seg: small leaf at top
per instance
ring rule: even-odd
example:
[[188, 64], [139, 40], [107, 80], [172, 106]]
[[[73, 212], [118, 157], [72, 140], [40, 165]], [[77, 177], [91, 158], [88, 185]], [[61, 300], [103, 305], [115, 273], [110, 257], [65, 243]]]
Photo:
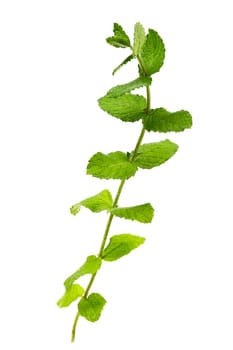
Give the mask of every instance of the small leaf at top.
[[78, 305], [78, 308], [80, 315], [87, 319], [88, 321], [93, 322], [97, 321], [100, 317], [103, 309], [106, 303], [106, 300], [98, 293], [92, 293], [86, 298], [83, 297], [80, 301]]
[[137, 236], [130, 234], [118, 234], [120, 235], [115, 235], [110, 238], [110, 241], [106, 248], [104, 249], [102, 257], [104, 261], [114, 261], [120, 258], [125, 255], [129, 254], [133, 249], [135, 249], [145, 242], [145, 238]]
[[107, 92], [107, 96], [112, 97], [118, 97], [131, 91], [142, 87], [151, 85], [152, 80], [151, 77], [140, 77], [128, 83], [121, 85], [116, 86], [111, 89]]
[[142, 25], [139, 22], [135, 24], [134, 31], [134, 37], [133, 52], [134, 56], [138, 56], [141, 52], [143, 45], [146, 39], [145, 31]]
[[60, 307], [67, 307], [73, 302], [83, 295], [84, 291], [84, 289], [78, 284], [73, 284], [68, 290], [67, 289], [61, 299], [58, 300], [57, 305]]
[[130, 55], [125, 59], [113, 70], [112, 75], [113, 75], [121, 68], [133, 59], [134, 59], [134, 57], [132, 54]]
[[79, 269], [66, 279], [64, 283], [66, 290], [69, 290], [75, 281], [82, 276], [88, 274], [93, 274], [98, 271], [101, 266], [102, 261], [100, 257], [97, 257], [93, 255], [89, 256], [88, 256], [85, 262]]
[[107, 95], [99, 99], [98, 101], [100, 108], [109, 114], [123, 121], [128, 122], [134, 122], [139, 120], [143, 115], [145, 111], [147, 105], [146, 100], [143, 96], [131, 94], [132, 93], [128, 93], [117, 97], [111, 97]]
[[134, 160], [135, 164], [139, 167], [145, 169], [150, 169], [154, 167], [158, 166], [162, 164], [172, 157], [177, 151], [178, 149], [178, 145], [174, 143], [169, 140], [160, 141], [160, 142], [144, 144], [139, 147], [138, 152]]
[[92, 156], [88, 163], [87, 170], [87, 174], [102, 179], [127, 179], [131, 177], [135, 174], [137, 170], [137, 166], [128, 160], [127, 154], [122, 152], [118, 151], [117, 152], [113, 152], [106, 155], [100, 152], [99, 152]]
[[150, 203], [146, 203], [146, 204], [139, 205], [131, 207], [122, 207], [112, 208], [110, 211], [112, 214], [118, 217], [127, 219], [131, 220], [135, 220], [140, 222], [143, 223], [149, 223], [152, 221], [154, 213], [154, 209]]
[[118, 48], [123, 48], [130, 47], [130, 40], [128, 36], [120, 25], [116, 23], [114, 23], [114, 29], [113, 27], [114, 36], [110, 37], [109, 37], [105, 40], [111, 45]]
[[156, 108], [158, 109], [151, 110], [147, 116], [146, 114], [143, 118], [143, 124], [145, 128], [147, 131], [168, 132], [180, 132], [192, 127], [192, 117], [190, 113], [188, 111], [182, 110], [175, 112], [170, 112], [163, 108]]
[[74, 205], [70, 208], [71, 214], [76, 215], [80, 210], [80, 206], [83, 206], [89, 209], [93, 212], [98, 213], [105, 210], [109, 210], [112, 207], [113, 203], [112, 197], [111, 193], [107, 190], [102, 191], [96, 195], [88, 198]]
[[143, 67], [144, 73], [149, 76], [159, 71], [163, 64], [165, 56], [165, 47], [163, 42], [161, 38], [157, 32], [151, 29], [149, 29], [149, 31], [142, 49], [140, 55], [141, 62]]

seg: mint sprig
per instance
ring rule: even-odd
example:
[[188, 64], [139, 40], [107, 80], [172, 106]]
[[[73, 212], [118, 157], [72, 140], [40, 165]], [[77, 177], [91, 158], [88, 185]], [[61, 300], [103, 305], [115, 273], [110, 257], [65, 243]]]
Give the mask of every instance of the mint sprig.
[[[82, 206], [96, 214], [105, 211], [108, 216], [102, 240], [97, 254], [88, 256], [83, 264], [64, 281], [65, 292], [56, 304], [63, 309], [77, 301], [77, 310], [72, 330], [72, 341], [74, 341], [78, 321], [81, 316], [91, 322], [96, 322], [100, 317], [106, 303], [105, 297], [96, 292], [89, 294], [98, 272], [105, 263], [116, 261], [127, 255], [144, 243], [146, 238], [128, 233], [110, 235], [113, 219], [117, 218], [137, 221], [142, 224], [147, 224], [152, 222], [154, 215], [154, 209], [150, 203], [139, 204], [130, 206], [118, 206], [122, 191], [127, 181], [139, 171], [146, 169], [152, 169], [163, 164], [175, 155], [178, 149], [178, 145], [168, 139], [157, 142], [143, 143], [144, 136], [148, 132], [157, 132], [161, 133], [174, 132], [180, 132], [192, 127], [192, 118], [190, 113], [185, 110], [170, 112], [163, 107], [151, 109], [151, 94], [150, 87], [152, 83], [152, 75], [160, 71], [165, 59], [165, 47], [162, 39], [155, 30], [149, 29], [147, 33], [139, 22], [134, 25], [134, 34], [132, 44], [129, 37], [119, 23], [114, 23], [113, 36], [107, 38], [107, 43], [116, 48], [123, 48], [130, 51], [125, 60], [114, 69], [113, 75], [123, 66], [136, 58], [138, 65], [138, 75], [134, 80], [115, 86], [107, 91], [105, 95], [98, 99], [99, 107], [109, 115], [123, 122], [138, 122], [141, 126], [141, 131], [134, 147], [130, 150], [118, 150], [108, 153], [97, 152], [88, 161], [86, 174], [101, 179], [120, 180], [118, 189], [114, 198], [109, 190], [105, 189], [98, 193], [79, 201], [70, 208], [70, 212], [74, 215], [78, 214]], [[89, 274], [90, 279], [85, 288], [76, 282]], [[145, 88], [145, 96], [138, 94], [133, 90]]]

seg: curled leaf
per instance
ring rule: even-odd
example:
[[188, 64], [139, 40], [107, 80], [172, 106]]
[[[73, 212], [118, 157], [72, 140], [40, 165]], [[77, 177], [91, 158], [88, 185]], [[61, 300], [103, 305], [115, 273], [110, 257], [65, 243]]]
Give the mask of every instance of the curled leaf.
[[114, 27], [113, 29], [114, 35], [115, 36], [109, 37], [106, 39], [107, 43], [117, 48], [123, 48], [130, 47], [130, 40], [128, 36], [123, 29], [118, 23], [114, 23]]
[[64, 283], [66, 290], [69, 290], [72, 286], [74, 282], [82, 276], [88, 274], [93, 274], [99, 270], [101, 266], [102, 261], [101, 258], [93, 255], [89, 256], [88, 256], [84, 264], [76, 271], [70, 276], [66, 279]]
[[67, 307], [73, 302], [83, 295], [84, 291], [84, 289], [78, 284], [73, 284], [69, 289], [65, 291], [64, 295], [58, 300], [57, 305], [62, 308], [63, 307]]
[[98, 213], [105, 210], [109, 210], [112, 207], [113, 203], [112, 197], [111, 193], [107, 190], [102, 191], [96, 195], [88, 198], [74, 205], [70, 208], [71, 214], [76, 215], [80, 210], [80, 206], [83, 206], [89, 209], [93, 212]]

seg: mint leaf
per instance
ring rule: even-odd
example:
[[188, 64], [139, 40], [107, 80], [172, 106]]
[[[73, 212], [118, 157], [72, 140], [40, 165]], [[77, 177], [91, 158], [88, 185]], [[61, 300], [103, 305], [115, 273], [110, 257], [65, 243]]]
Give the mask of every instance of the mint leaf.
[[112, 75], [113, 75], [124, 65], [131, 61], [134, 57], [132, 54], [130, 55], [113, 70]]
[[87, 168], [87, 174], [102, 179], [127, 179], [131, 177], [135, 174], [137, 170], [137, 166], [131, 162], [130, 163], [127, 156], [124, 152], [116, 151], [118, 152], [113, 152], [106, 155], [102, 153], [98, 152], [89, 160]]
[[134, 122], [139, 120], [143, 115], [146, 108], [146, 99], [142, 96], [128, 93], [117, 97], [111, 97], [107, 95], [99, 99], [98, 101], [100, 108], [109, 114], [123, 121], [128, 122]]
[[131, 207], [127, 207], [121, 208], [122, 207], [112, 208], [110, 211], [112, 214], [118, 217], [138, 221], [142, 223], [149, 223], [152, 221], [154, 213], [154, 209], [150, 203], [146, 203], [146, 204], [139, 205]]
[[118, 235], [112, 236], [109, 243], [105, 249], [104, 249], [102, 257], [104, 261], [114, 261], [120, 258], [125, 255], [129, 254], [133, 249], [135, 249], [143, 243], [144, 243], [145, 239], [145, 238], [137, 236], [130, 234], [120, 234]]
[[87, 319], [88, 321], [93, 322], [97, 321], [100, 317], [103, 309], [106, 303], [106, 301], [100, 294], [96, 293], [92, 293], [86, 298], [82, 298], [78, 304], [78, 308], [80, 315]]
[[151, 77], [140, 77], [128, 83], [114, 87], [107, 92], [107, 96], [110, 97], [118, 97], [131, 91], [135, 89], [141, 88], [141, 87], [150, 85], [152, 81]]
[[73, 284], [68, 290], [67, 289], [61, 299], [58, 300], [57, 305], [62, 308], [63, 307], [67, 307], [73, 302], [83, 295], [84, 291], [84, 289], [78, 284]]
[[93, 274], [98, 271], [101, 266], [102, 261], [100, 257], [97, 257], [93, 255], [89, 256], [88, 256], [84, 264], [75, 272], [69, 277], [66, 279], [64, 283], [66, 290], [69, 290], [75, 281], [82, 276], [88, 274]]
[[110, 192], [107, 190], [103, 190], [103, 191], [94, 196], [88, 198], [74, 205], [70, 208], [71, 214], [76, 215], [80, 210], [80, 206], [83, 206], [89, 209], [93, 212], [97, 213], [111, 208], [113, 204], [112, 196]]
[[116, 23], [114, 23], [114, 29], [113, 27], [114, 36], [110, 37], [106, 39], [107, 43], [108, 43], [113, 46], [119, 48], [123, 48], [130, 47], [130, 40], [128, 36], [120, 25]]
[[154, 167], [158, 166], [162, 164], [172, 157], [176, 152], [178, 149], [178, 145], [174, 143], [169, 140], [160, 141], [160, 142], [144, 144], [139, 147], [138, 153], [136, 156], [134, 161], [137, 166], [144, 169], [150, 169]]
[[77, 215], [80, 211], [81, 207], [80, 203], [77, 203], [73, 205], [70, 209], [71, 214], [73, 215]]
[[192, 117], [190, 113], [188, 111], [182, 110], [175, 112], [170, 112], [163, 108], [156, 108], [158, 109], [151, 110], [147, 116], [146, 114], [143, 118], [143, 124], [145, 128], [147, 131], [168, 132], [180, 132], [192, 127]]
[[142, 25], [139, 22], [135, 24], [134, 29], [134, 38], [133, 53], [135, 57], [139, 55], [140, 54], [144, 43], [146, 39], [145, 31]]
[[164, 44], [161, 38], [157, 32], [151, 29], [149, 29], [149, 31], [142, 49], [140, 56], [141, 61], [143, 68], [144, 71], [146, 75], [151, 75], [159, 71], [163, 64], [165, 56], [165, 49]]

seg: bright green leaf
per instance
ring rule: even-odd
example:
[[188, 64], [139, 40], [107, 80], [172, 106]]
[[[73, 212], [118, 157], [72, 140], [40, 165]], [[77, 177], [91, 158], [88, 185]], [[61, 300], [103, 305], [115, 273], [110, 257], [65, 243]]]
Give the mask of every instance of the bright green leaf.
[[143, 68], [144, 71], [146, 75], [151, 75], [159, 71], [163, 64], [165, 56], [165, 49], [164, 44], [161, 38], [157, 32], [151, 29], [149, 29], [149, 31], [142, 49], [140, 56], [141, 61]]
[[70, 211], [72, 215], [75, 215], [80, 212], [81, 207], [80, 203], [77, 203], [73, 205], [70, 209]]
[[109, 211], [114, 215], [119, 217], [127, 219], [134, 220], [144, 223], [149, 223], [153, 220], [154, 210], [150, 203], [146, 203], [146, 204], [139, 205], [131, 207], [127, 207], [121, 208], [122, 207], [113, 208]]
[[138, 56], [141, 52], [143, 45], [146, 39], [145, 31], [142, 25], [139, 22], [135, 24], [134, 31], [134, 39], [133, 52], [134, 56]]
[[107, 190], [103, 190], [103, 191], [94, 196], [88, 198], [74, 205], [70, 208], [71, 214], [76, 215], [80, 210], [80, 206], [83, 206], [89, 209], [93, 212], [98, 213], [105, 210], [109, 210], [112, 207], [113, 203], [112, 197], [111, 193]]
[[154, 167], [158, 166], [162, 164], [172, 157], [176, 152], [178, 149], [178, 145], [174, 143], [169, 140], [160, 141], [160, 142], [144, 144], [139, 147], [138, 153], [135, 158], [134, 161], [137, 166], [144, 169], [150, 169]]
[[116, 151], [118, 152], [113, 152], [106, 155], [102, 153], [98, 152], [89, 160], [87, 168], [87, 174], [91, 175], [98, 178], [105, 179], [127, 179], [133, 176], [137, 170], [137, 166], [133, 163], [129, 161], [127, 156], [124, 152]]
[[108, 43], [113, 46], [119, 48], [123, 48], [130, 47], [130, 40], [128, 36], [120, 25], [116, 23], [114, 23], [114, 29], [113, 27], [114, 36], [106, 39], [107, 43]]
[[128, 83], [114, 87], [107, 92], [107, 96], [110, 97], [118, 97], [131, 91], [135, 89], [136, 89], [140, 88], [144, 86], [148, 86], [151, 84], [152, 80], [150, 77], [140, 77]]
[[104, 249], [102, 257], [104, 261], [113, 261], [118, 259], [125, 255], [129, 254], [131, 251], [139, 246], [144, 243], [145, 239], [145, 238], [137, 236], [130, 234], [121, 234], [113, 236], [112, 236], [109, 243], [105, 249]]
[[71, 214], [75, 215], [79, 213], [81, 208], [81, 207], [80, 203], [77, 203], [73, 205], [70, 209]]
[[113, 70], [112, 75], [113, 75], [121, 68], [129, 62], [135, 57], [131, 54], [132, 55], [130, 55]]
[[100, 257], [97, 257], [93, 255], [89, 256], [88, 256], [84, 264], [75, 272], [69, 277], [66, 279], [64, 283], [66, 290], [69, 290], [75, 281], [82, 276], [88, 274], [93, 274], [97, 272], [101, 266], [102, 261]]
[[100, 294], [96, 293], [92, 293], [86, 298], [83, 297], [80, 301], [78, 305], [78, 308], [80, 315], [87, 319], [88, 321], [93, 322], [97, 321], [100, 317], [103, 309], [106, 303], [106, 301]]
[[111, 97], [107, 95], [99, 99], [98, 102], [101, 109], [113, 116], [122, 120], [126, 122], [134, 122], [139, 120], [143, 115], [147, 106], [146, 99], [142, 96], [128, 93], [117, 97]]
[[68, 290], [67, 289], [61, 299], [58, 300], [57, 305], [60, 307], [67, 307], [73, 302], [83, 295], [84, 291], [84, 289], [78, 284], [73, 284]]
[[190, 113], [188, 111], [182, 110], [175, 112], [170, 112], [163, 108], [156, 108], [158, 109], [151, 110], [149, 114], [144, 116], [143, 119], [143, 124], [145, 128], [147, 131], [168, 132], [179, 132], [183, 131], [188, 128], [191, 128], [192, 124], [192, 117]]

